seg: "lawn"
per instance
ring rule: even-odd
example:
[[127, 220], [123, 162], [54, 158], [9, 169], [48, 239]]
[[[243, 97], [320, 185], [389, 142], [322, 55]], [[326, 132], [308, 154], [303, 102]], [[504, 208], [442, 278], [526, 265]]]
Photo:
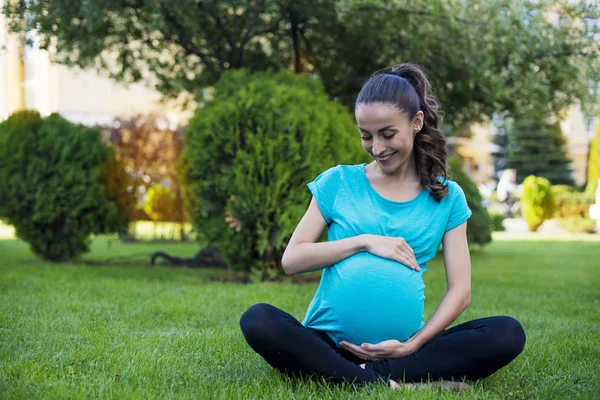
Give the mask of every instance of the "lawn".
[[[116, 239], [97, 238], [87, 259], [96, 262], [55, 265], [37, 261], [22, 242], [8, 238], [0, 239], [0, 398], [55, 398], [59, 399], [110, 398], [270, 399], [309, 398], [317, 399], [376, 398], [540, 398], [598, 398], [600, 386], [600, 243], [598, 236], [588, 241], [557, 240], [528, 236], [528, 240], [513, 240], [507, 235], [497, 235], [497, 240], [485, 249], [473, 251], [473, 283], [472, 304], [458, 322], [491, 315], [511, 315], [521, 321], [529, 338], [524, 352], [506, 368], [475, 384], [465, 393], [458, 394], [438, 389], [423, 389], [409, 393], [394, 392], [381, 384], [358, 388], [350, 386], [329, 386], [320, 382], [294, 380], [276, 373], [246, 345], [238, 327], [239, 317], [248, 306], [260, 302], [268, 302], [286, 310], [298, 318], [302, 318], [317, 284], [265, 283], [248, 285], [210, 281], [210, 277], [215, 271], [140, 265], [155, 248], [165, 249], [179, 255], [192, 255], [198, 248], [192, 244], [122, 244]], [[442, 263], [438, 256], [426, 274], [427, 290], [426, 314], [430, 316], [443, 295], [445, 280]], [[98, 265], [99, 260], [111, 261], [106, 265]]]

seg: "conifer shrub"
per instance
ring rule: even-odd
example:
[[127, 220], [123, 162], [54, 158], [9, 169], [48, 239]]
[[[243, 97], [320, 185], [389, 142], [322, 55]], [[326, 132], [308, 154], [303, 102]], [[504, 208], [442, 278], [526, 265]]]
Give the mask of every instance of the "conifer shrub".
[[554, 196], [551, 189], [551, 184], [546, 178], [529, 175], [523, 182], [523, 186], [521, 200], [521, 210], [524, 217], [530, 230], [535, 232], [542, 225], [544, 221], [551, 218], [554, 214], [556, 206]]
[[492, 230], [491, 219], [485, 207], [483, 206], [482, 197], [476, 185], [464, 171], [462, 167], [461, 159], [456, 156], [448, 158], [448, 171], [449, 179], [453, 180], [464, 190], [468, 205], [473, 214], [469, 219], [467, 223], [467, 237], [469, 244], [485, 245], [491, 242], [492, 238], [491, 234]]
[[273, 279], [282, 272], [281, 260], [286, 244], [309, 204], [310, 194], [305, 185], [325, 170], [338, 164], [352, 164], [365, 161], [366, 152], [361, 147], [358, 131], [346, 108], [330, 100], [317, 80], [303, 78], [287, 72], [249, 74], [244, 71], [231, 71], [216, 85], [213, 99], [197, 110], [186, 131], [184, 157], [180, 164], [183, 173], [184, 193], [194, 198], [187, 202], [189, 213], [199, 240], [216, 247], [232, 269], [250, 274], [253, 280]]
[[15, 227], [16, 235], [29, 244], [33, 253], [46, 260], [56, 262], [71, 260], [89, 249], [90, 234], [121, 232], [127, 229], [126, 213], [116, 203], [122, 188], [106, 184], [111, 175], [123, 176], [117, 164], [113, 163], [114, 152], [100, 139], [100, 131], [71, 123], [57, 114], [42, 119], [38, 112], [24, 111], [14, 114], [0, 124], [0, 191], [2, 198], [0, 209], [0, 217]]

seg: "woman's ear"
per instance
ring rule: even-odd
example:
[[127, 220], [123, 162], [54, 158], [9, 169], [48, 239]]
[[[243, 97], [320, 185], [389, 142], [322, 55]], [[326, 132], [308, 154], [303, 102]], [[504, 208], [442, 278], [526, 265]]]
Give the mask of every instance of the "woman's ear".
[[424, 121], [424, 114], [422, 111], [418, 111], [412, 121], [414, 133], [415, 134], [417, 133], [422, 129]]

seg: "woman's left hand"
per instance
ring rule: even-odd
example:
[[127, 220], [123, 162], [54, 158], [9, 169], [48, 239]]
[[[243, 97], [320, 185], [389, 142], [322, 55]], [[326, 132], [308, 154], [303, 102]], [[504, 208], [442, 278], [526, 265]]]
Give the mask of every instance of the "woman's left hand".
[[364, 343], [359, 346], [345, 341], [341, 341], [340, 344], [347, 350], [362, 359], [371, 361], [394, 358], [400, 358], [415, 352], [418, 348], [407, 342], [401, 342], [397, 340], [388, 340], [375, 344]]

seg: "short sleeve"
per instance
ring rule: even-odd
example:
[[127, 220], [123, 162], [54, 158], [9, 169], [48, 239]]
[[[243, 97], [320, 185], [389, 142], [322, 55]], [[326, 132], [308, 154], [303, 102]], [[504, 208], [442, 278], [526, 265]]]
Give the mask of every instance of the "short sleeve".
[[332, 213], [335, 200], [335, 195], [337, 192], [337, 185], [339, 184], [338, 173], [338, 167], [333, 167], [318, 175], [313, 181], [308, 183], [307, 186], [316, 201], [327, 224], [330, 224], [332, 220]]
[[464, 192], [460, 186], [454, 182], [449, 182], [449, 193], [451, 205], [451, 208], [448, 220], [446, 226], [445, 232], [452, 230], [466, 221], [471, 217], [472, 213], [468, 205]]

